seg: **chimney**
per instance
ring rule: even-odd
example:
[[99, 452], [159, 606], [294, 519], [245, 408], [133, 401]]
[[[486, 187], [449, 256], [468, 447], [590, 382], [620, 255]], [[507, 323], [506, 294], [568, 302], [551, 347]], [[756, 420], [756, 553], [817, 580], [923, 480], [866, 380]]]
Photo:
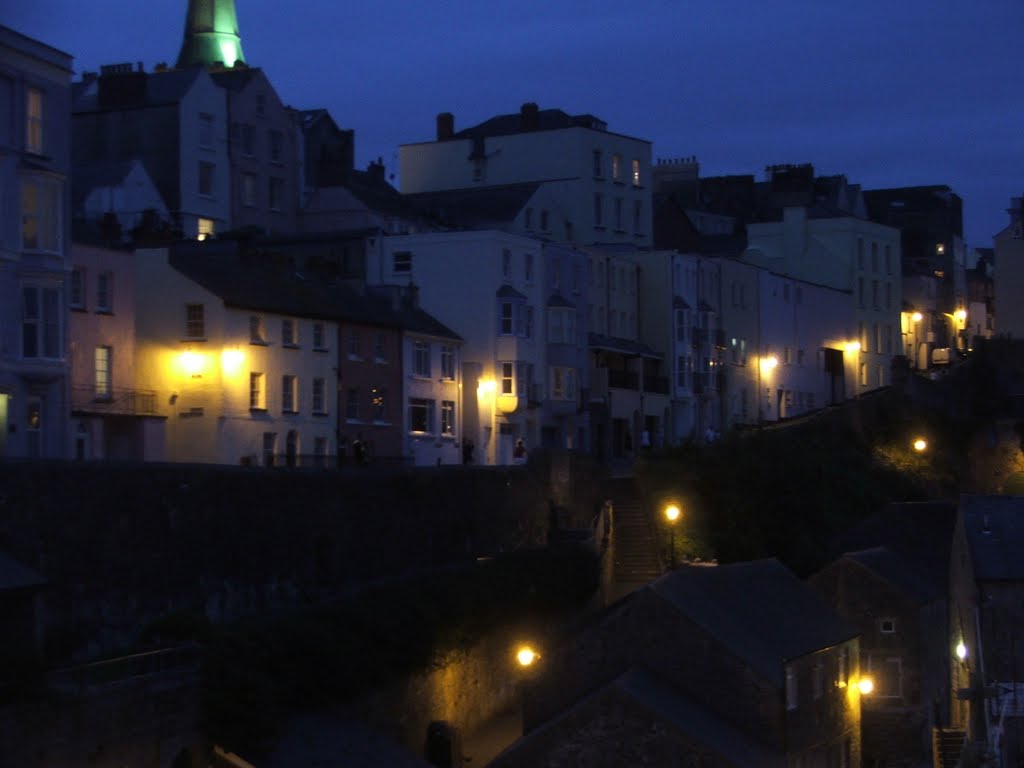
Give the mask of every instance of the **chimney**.
[[454, 132], [454, 115], [449, 112], [438, 113], [436, 120], [437, 140], [444, 141], [453, 138]]
[[539, 127], [539, 108], [537, 104], [532, 102], [522, 104], [520, 115], [521, 115], [520, 128], [524, 132], [537, 130]]

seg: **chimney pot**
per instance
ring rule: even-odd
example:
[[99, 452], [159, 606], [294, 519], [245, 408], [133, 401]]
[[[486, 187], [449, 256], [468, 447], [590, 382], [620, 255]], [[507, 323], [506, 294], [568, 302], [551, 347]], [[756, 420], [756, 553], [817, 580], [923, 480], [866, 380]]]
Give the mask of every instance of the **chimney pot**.
[[533, 131], [539, 129], [539, 108], [537, 104], [533, 102], [528, 102], [521, 105], [521, 130], [526, 131]]
[[436, 121], [437, 137], [437, 141], [443, 141], [451, 139], [454, 134], [454, 115], [450, 112], [438, 113]]

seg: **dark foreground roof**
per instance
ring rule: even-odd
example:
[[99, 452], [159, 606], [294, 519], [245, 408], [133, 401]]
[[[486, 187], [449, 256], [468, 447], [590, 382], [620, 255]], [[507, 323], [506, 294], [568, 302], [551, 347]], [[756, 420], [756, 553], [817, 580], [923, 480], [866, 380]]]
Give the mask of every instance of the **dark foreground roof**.
[[811, 587], [802, 581], [777, 560], [773, 558], [715, 567], [685, 566], [665, 575], [648, 587], [751, 665], [755, 670], [781, 688], [784, 682], [784, 664], [788, 661], [839, 644], [857, 636], [860, 632], [840, 618]]
[[944, 597], [946, 592], [941, 586], [928, 580], [912, 562], [884, 547], [876, 547], [847, 553], [843, 556], [857, 563], [902, 592], [919, 605]]

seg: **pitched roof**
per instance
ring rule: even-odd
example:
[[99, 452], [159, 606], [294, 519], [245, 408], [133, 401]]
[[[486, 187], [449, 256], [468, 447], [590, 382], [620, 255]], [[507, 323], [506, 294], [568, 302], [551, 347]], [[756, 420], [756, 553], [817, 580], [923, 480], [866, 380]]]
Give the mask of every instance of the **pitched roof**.
[[859, 634], [855, 628], [841, 619], [810, 586], [803, 582], [775, 558], [713, 567], [685, 566], [667, 574], [647, 587], [704, 629], [765, 677], [781, 688], [784, 682], [784, 666], [786, 662], [849, 640]]
[[539, 184], [535, 182], [477, 188], [466, 188], [435, 192], [418, 193], [406, 196], [411, 204], [423, 215], [432, 219], [445, 226], [456, 228], [479, 229], [499, 227], [511, 223], [524, 208], [537, 191]]
[[873, 547], [873, 548], [846, 553], [844, 557], [860, 565], [899, 590], [918, 604], [924, 604], [944, 596], [946, 590], [941, 590], [939, 586], [929, 580], [916, 568], [912, 562], [884, 547]]
[[785, 765], [784, 755], [754, 740], [730, 723], [723, 720], [682, 691], [658, 678], [648, 670], [632, 667], [622, 674], [576, 702], [571, 707], [520, 738], [502, 753], [506, 757], [535, 760], [541, 759], [549, 749], [572, 737], [564, 729], [586, 729], [588, 712], [609, 699], [628, 700], [649, 713], [651, 723], [669, 727], [724, 757], [730, 765], [777, 767]]
[[72, 180], [72, 196], [73, 210], [78, 210], [93, 189], [116, 186], [126, 178], [138, 160], [124, 160], [120, 161], [75, 163], [73, 167]]
[[977, 580], [1024, 580], [1024, 559], [1020, 556], [1024, 548], [1024, 497], [1012, 496], [977, 496], [963, 495], [960, 500], [960, 510]]
[[942, 595], [948, 595], [949, 564], [954, 526], [957, 512], [956, 503], [931, 501], [892, 503], [887, 505], [838, 538], [832, 548], [833, 558], [848, 552], [883, 546], [895, 554], [907, 559], [933, 590]]
[[571, 115], [560, 109], [537, 110], [533, 128], [525, 128], [523, 116], [521, 112], [495, 116], [474, 126], [455, 132], [454, 138], [475, 138], [508, 135], [525, 132], [558, 130], [574, 127], [583, 127], [604, 131], [607, 125], [598, 118], [590, 114]]

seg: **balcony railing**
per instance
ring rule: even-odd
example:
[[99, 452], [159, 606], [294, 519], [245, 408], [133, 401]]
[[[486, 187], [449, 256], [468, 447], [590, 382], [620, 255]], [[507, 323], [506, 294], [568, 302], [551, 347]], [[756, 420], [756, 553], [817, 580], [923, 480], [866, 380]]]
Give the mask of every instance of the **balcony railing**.
[[72, 409], [81, 412], [116, 415], [145, 416], [158, 416], [157, 403], [157, 392], [150, 390], [143, 390], [112, 388], [107, 395], [98, 395], [94, 387], [72, 387]]
[[636, 373], [628, 371], [608, 369], [608, 386], [617, 388], [639, 390], [639, 377]]

